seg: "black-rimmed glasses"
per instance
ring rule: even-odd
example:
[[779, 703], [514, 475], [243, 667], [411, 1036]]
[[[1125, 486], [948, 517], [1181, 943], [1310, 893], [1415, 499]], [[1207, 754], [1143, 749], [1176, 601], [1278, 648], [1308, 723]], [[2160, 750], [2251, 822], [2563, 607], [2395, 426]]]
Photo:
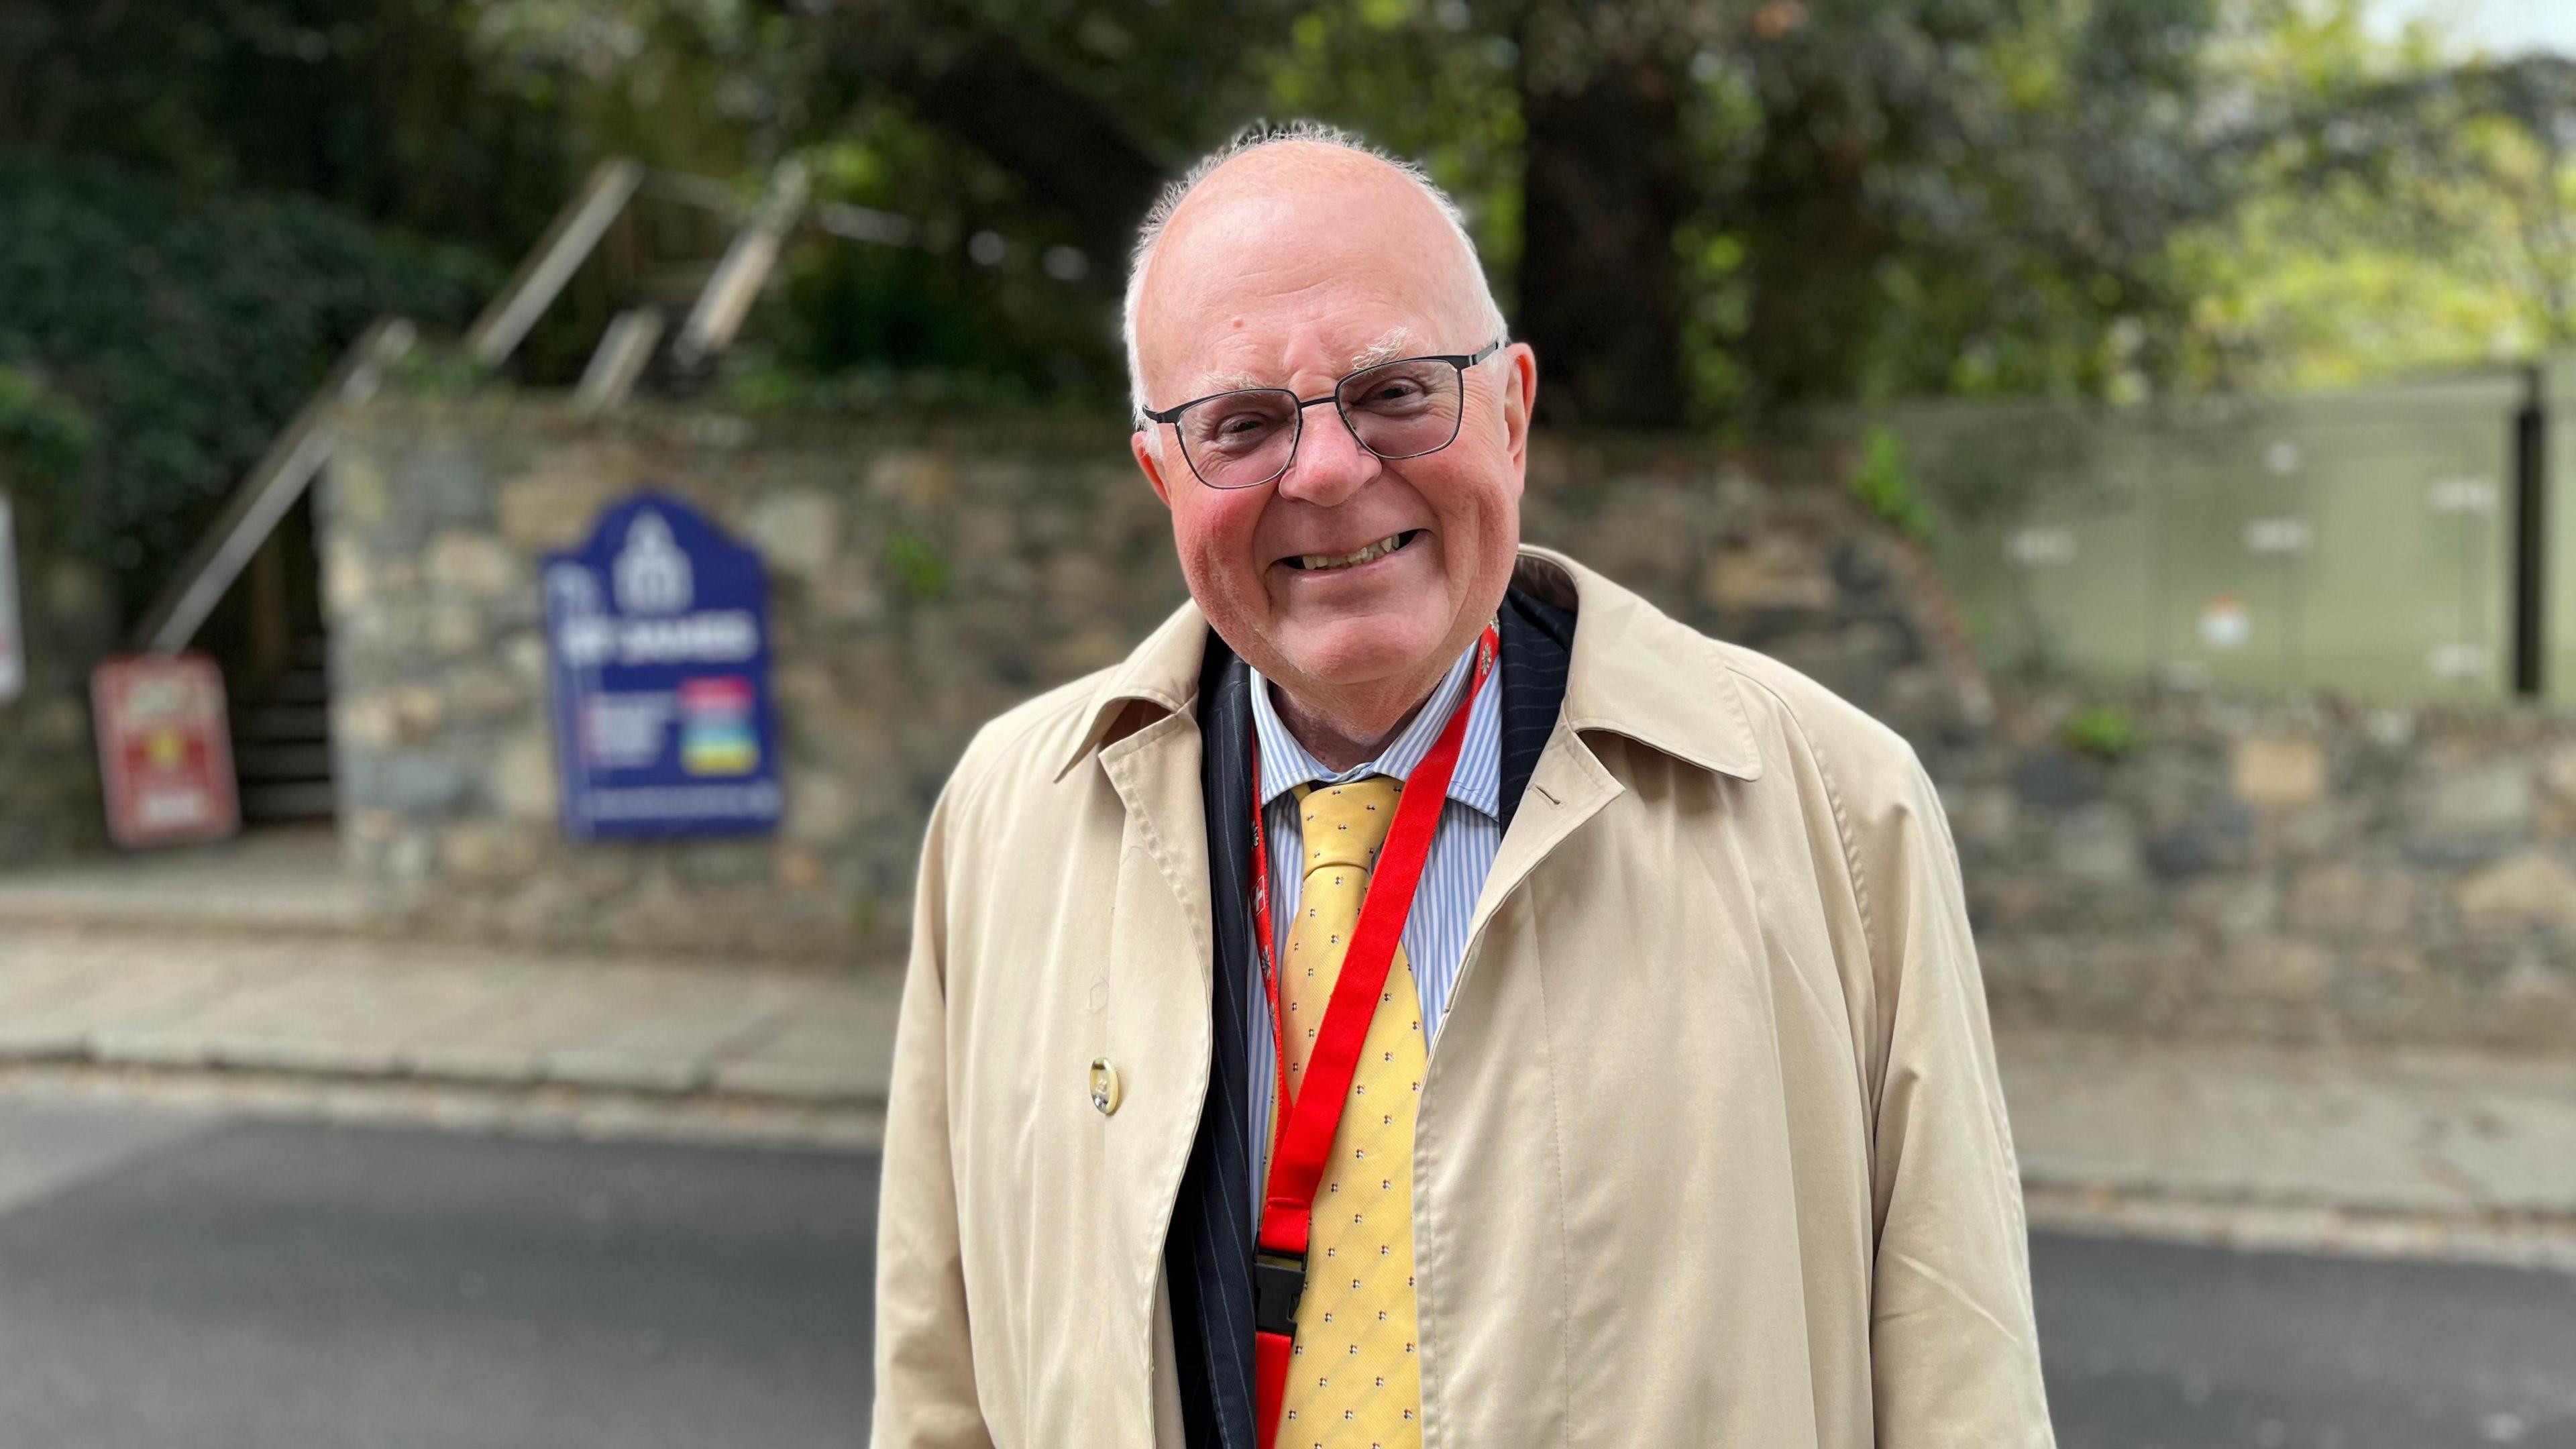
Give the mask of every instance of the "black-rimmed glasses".
[[1383, 460], [1400, 460], [1436, 452], [1453, 442], [1461, 427], [1464, 370], [1486, 360], [1506, 344], [1499, 339], [1476, 353], [1411, 357], [1362, 368], [1342, 377], [1327, 395], [1300, 400], [1290, 388], [1249, 388], [1213, 394], [1161, 411], [1145, 410], [1143, 416], [1155, 423], [1173, 425], [1192, 471], [1206, 485], [1222, 489], [1257, 487], [1284, 475], [1294, 458], [1305, 410], [1330, 401], [1361, 446]]

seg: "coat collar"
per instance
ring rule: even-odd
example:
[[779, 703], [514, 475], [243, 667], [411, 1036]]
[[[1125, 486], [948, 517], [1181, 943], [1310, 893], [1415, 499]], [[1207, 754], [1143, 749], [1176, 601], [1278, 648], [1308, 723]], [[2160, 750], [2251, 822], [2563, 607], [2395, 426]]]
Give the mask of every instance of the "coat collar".
[[[1554, 550], [1524, 545], [1515, 568], [1513, 585], [1577, 613], [1562, 716], [1572, 730], [1614, 733], [1701, 768], [1748, 781], [1760, 778], [1765, 766], [1733, 669], [1700, 634], [1674, 620], [1631, 591]], [[1102, 746], [1105, 737], [1131, 706], [1140, 704], [1169, 715], [1192, 707], [1209, 625], [1194, 602], [1185, 602], [1095, 687], [1084, 717], [1087, 722], [1075, 747], [1054, 773], [1058, 780]]]
[[1571, 730], [1614, 733], [1701, 768], [1750, 782], [1761, 777], [1765, 766], [1734, 669], [1707, 637], [1671, 618], [1642, 597], [1554, 550], [1523, 546], [1513, 585], [1577, 612], [1563, 716]]
[[1102, 676], [1081, 716], [1086, 722], [1075, 746], [1052, 775], [1058, 781], [1103, 745], [1104, 738], [1132, 704], [1142, 704], [1167, 715], [1191, 708], [1206, 650], [1207, 622], [1194, 601], [1186, 601], [1121, 662]]

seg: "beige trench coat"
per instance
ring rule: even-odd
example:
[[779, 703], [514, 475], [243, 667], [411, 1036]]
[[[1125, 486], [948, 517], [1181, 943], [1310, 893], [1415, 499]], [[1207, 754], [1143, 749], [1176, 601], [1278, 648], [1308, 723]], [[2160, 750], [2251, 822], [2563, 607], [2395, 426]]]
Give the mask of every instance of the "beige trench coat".
[[[1762, 654], [1700, 635], [1562, 555], [1525, 549], [1519, 583], [1580, 607], [1564, 707], [1478, 902], [1465, 960], [1422, 1085], [1414, 1166], [1425, 1449], [1537, 1446], [2033, 1446], [2051, 1443], [2034, 1332], [2018, 1179], [1954, 847], [1934, 789], [1907, 742], [1813, 681]], [[1186, 605], [1121, 665], [1046, 694], [984, 727], [952, 776], [927, 831], [887, 1124], [879, 1227], [875, 1446], [1179, 1446], [1163, 1246], [1210, 1070], [1210, 899], [1193, 698], [1207, 625]], [[1114, 1063], [1124, 1096], [1104, 1115], [1089, 1094], [1093, 1059]]]

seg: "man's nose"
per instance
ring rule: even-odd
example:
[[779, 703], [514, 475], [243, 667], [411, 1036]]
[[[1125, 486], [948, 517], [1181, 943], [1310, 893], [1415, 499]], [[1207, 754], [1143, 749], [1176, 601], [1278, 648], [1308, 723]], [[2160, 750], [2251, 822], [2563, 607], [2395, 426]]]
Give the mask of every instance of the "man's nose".
[[1277, 480], [1279, 494], [1323, 507], [1338, 506], [1368, 484], [1382, 469], [1382, 460], [1362, 446], [1335, 408], [1329, 403], [1309, 410], [1290, 468]]

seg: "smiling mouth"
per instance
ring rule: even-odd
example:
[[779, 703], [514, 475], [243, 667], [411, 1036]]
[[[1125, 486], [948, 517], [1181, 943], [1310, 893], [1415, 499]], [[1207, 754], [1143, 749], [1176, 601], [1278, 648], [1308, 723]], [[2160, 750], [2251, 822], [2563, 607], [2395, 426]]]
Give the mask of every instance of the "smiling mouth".
[[1404, 547], [1422, 534], [1425, 530], [1415, 529], [1391, 535], [1348, 554], [1332, 555], [1311, 554], [1290, 556], [1280, 561], [1289, 567], [1303, 571], [1329, 571], [1354, 567], [1371, 562]]

